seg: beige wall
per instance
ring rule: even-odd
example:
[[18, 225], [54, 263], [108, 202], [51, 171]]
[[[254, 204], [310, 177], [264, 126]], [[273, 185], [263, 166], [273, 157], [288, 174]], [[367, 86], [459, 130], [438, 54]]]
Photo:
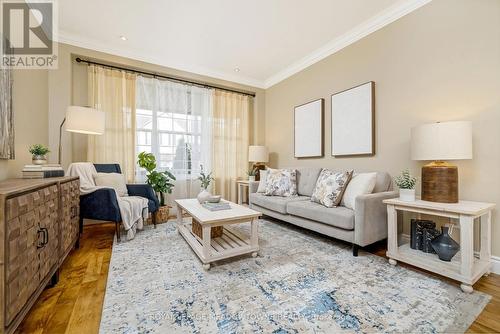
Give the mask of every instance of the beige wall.
[[15, 155], [17, 157], [13, 160], [0, 160], [0, 180], [8, 178], [20, 177], [23, 166], [31, 163], [31, 156], [28, 150], [31, 145], [36, 143], [48, 145], [48, 98], [47, 89], [48, 75], [47, 70], [13, 70], [13, 103], [15, 135]]
[[[265, 118], [264, 114], [265, 100], [264, 90], [253, 87], [247, 86], [190, 73], [108, 54], [64, 44], [59, 44], [59, 68], [49, 72], [49, 143], [52, 150], [56, 151], [58, 140], [58, 127], [63, 118], [68, 105], [87, 105], [87, 65], [83, 63], [77, 63], [73, 60], [78, 56], [112, 64], [124, 65], [140, 69], [217, 85], [257, 93], [254, 102], [254, 111], [251, 123], [251, 142], [257, 144], [263, 144], [265, 140]], [[86, 136], [77, 134], [64, 133], [63, 146], [63, 165], [67, 166], [71, 161], [86, 161]], [[57, 159], [57, 155], [53, 155], [53, 160]]]
[[[410, 160], [409, 144], [411, 127], [428, 122], [454, 120], [469, 120], [473, 122], [474, 160], [455, 162], [459, 166], [461, 198], [473, 200], [500, 203], [500, 0], [439, 0], [430, 3], [354, 44], [266, 90], [266, 143], [272, 153], [271, 166], [323, 166], [341, 169], [352, 168], [360, 171], [385, 170], [394, 175], [408, 166], [414, 174], [420, 175], [421, 163]], [[371, 80], [375, 81], [376, 111], [376, 156], [365, 158], [331, 158], [330, 131], [330, 98], [331, 94]], [[293, 107], [317, 98], [325, 98], [325, 158], [298, 160], [293, 157]], [[500, 257], [500, 221], [499, 210], [495, 210], [493, 228], [493, 254]]]

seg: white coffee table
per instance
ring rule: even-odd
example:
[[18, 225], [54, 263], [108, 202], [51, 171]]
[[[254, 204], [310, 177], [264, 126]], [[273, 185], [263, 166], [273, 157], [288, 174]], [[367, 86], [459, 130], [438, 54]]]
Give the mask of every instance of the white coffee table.
[[[178, 230], [202, 262], [204, 270], [209, 270], [212, 262], [251, 253], [253, 257], [257, 256], [259, 248], [258, 241], [258, 219], [262, 214], [259, 212], [237, 204], [230, 202], [231, 210], [211, 211], [205, 208], [199, 203], [197, 199], [182, 199], [175, 201], [177, 206], [177, 218]], [[202, 239], [193, 233], [191, 227], [191, 218], [186, 221], [183, 218], [183, 212], [185, 212], [190, 216], [198, 221], [202, 227]], [[246, 236], [230, 227], [231, 224], [251, 223], [250, 236]], [[223, 226], [223, 233], [221, 237], [211, 239], [211, 228], [216, 226]]]

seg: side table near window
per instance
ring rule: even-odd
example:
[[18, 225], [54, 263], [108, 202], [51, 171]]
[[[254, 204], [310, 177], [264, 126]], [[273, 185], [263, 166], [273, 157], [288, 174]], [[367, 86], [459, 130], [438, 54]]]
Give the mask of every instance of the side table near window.
[[247, 180], [238, 180], [237, 183], [238, 188], [237, 199], [238, 204], [243, 204], [243, 194], [245, 186], [248, 190], [249, 186], [249, 181]]
[[[388, 249], [386, 254], [391, 264], [396, 265], [398, 260], [409, 264], [461, 282], [461, 289], [470, 294], [473, 290], [472, 285], [484, 275], [489, 275], [491, 268], [491, 212], [496, 204], [467, 201], [461, 201], [452, 204], [432, 202], [419, 200], [408, 202], [395, 198], [382, 201], [387, 204], [388, 220]], [[442, 261], [434, 254], [426, 253], [410, 248], [410, 243], [398, 242], [398, 232], [397, 211], [404, 211], [450, 218], [459, 220], [457, 226], [460, 230], [460, 250], [450, 262]], [[474, 223], [476, 218], [479, 218], [480, 230], [480, 248], [478, 256], [474, 256]]]

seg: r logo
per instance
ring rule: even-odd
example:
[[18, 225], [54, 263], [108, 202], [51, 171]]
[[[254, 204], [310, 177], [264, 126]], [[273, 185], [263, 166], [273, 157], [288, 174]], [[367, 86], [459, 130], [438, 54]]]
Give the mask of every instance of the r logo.
[[53, 2], [2, 2], [3, 22], [3, 33], [6, 39], [6, 44], [3, 51], [4, 54], [13, 55], [49, 55], [53, 53]]

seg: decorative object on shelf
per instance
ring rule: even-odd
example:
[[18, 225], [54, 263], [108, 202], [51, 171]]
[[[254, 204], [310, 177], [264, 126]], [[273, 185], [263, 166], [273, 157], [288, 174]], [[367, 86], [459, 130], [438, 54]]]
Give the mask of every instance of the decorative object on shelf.
[[459, 245], [449, 234], [449, 226], [441, 226], [441, 234], [432, 240], [431, 244], [433, 248], [437, 254], [440, 260], [449, 262], [455, 255], [460, 249]]
[[422, 251], [425, 253], [435, 253], [435, 252], [431, 244], [432, 240], [437, 237], [440, 233], [439, 231], [434, 228], [425, 228], [424, 230], [422, 242]]
[[14, 114], [12, 106], [12, 89], [13, 85], [12, 74], [12, 70], [7, 68], [0, 67], [0, 124], [3, 124], [0, 128], [0, 159], [15, 159], [14, 130]]
[[204, 171], [203, 165], [200, 165], [200, 174], [198, 178], [199, 181], [200, 179], [201, 185], [201, 190], [199, 194], [197, 196], [198, 202], [201, 204], [206, 202], [212, 197], [211, 193], [207, 190], [212, 180], [215, 180], [212, 176], [212, 172], [206, 174]]
[[371, 81], [352, 88], [336, 93], [331, 96], [331, 110], [332, 114], [331, 121], [331, 140], [332, 156], [370, 156], [375, 154], [375, 93], [375, 83]]
[[303, 158], [322, 157], [324, 153], [324, 99], [317, 99], [317, 100], [303, 104], [294, 108], [294, 158]]
[[58, 161], [58, 164], [61, 165], [62, 157], [62, 130], [65, 123], [66, 125], [66, 131], [90, 135], [101, 135], [104, 133], [105, 125], [105, 113], [89, 107], [73, 106], [68, 106], [65, 117], [61, 123], [59, 129]]
[[410, 247], [413, 249], [424, 250], [425, 234], [426, 230], [432, 231], [436, 231], [435, 228], [435, 224], [432, 220], [411, 219], [410, 243]]
[[249, 162], [253, 162], [252, 170], [256, 170], [255, 176], [255, 180], [258, 181], [260, 180], [260, 171], [265, 169], [266, 168], [265, 163], [269, 161], [269, 154], [268, 149], [264, 146], [258, 146], [252, 145], [254, 146], [249, 146], [249, 150], [248, 155]]
[[259, 170], [257, 169], [251, 169], [247, 171], [248, 179], [248, 180], [252, 182], [256, 181], [256, 175], [257, 175]]
[[417, 179], [411, 175], [408, 169], [404, 169], [400, 175], [395, 178], [395, 184], [399, 187], [400, 195], [400, 199], [404, 201], [415, 201], [415, 187]]
[[35, 144], [30, 146], [29, 151], [32, 155], [32, 161], [33, 165], [43, 165], [47, 163], [47, 159], [46, 156], [50, 151], [47, 147], [41, 144]]
[[414, 160], [429, 160], [434, 161], [422, 167], [422, 200], [435, 202], [448, 203], [457, 203], [459, 198], [458, 191], [458, 167], [443, 160], [449, 160], [472, 159], [472, 127], [471, 122], [465, 121], [455, 121], [453, 122], [447, 122], [427, 124], [412, 128], [411, 133], [411, 158]]
[[156, 222], [159, 223], [167, 221], [169, 214], [169, 208], [166, 204], [166, 194], [171, 194], [174, 187], [173, 181], [176, 180], [175, 176], [168, 170], [161, 172], [155, 170], [157, 166], [155, 156], [151, 153], [141, 152], [138, 156], [138, 162], [139, 167], [144, 168], [147, 172], [146, 179], [147, 177], [146, 183], [152, 186], [153, 190], [156, 192], [160, 205], [159, 209], [155, 212], [156, 218]]

